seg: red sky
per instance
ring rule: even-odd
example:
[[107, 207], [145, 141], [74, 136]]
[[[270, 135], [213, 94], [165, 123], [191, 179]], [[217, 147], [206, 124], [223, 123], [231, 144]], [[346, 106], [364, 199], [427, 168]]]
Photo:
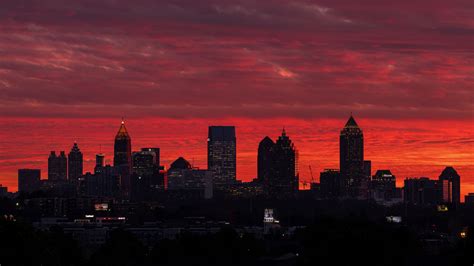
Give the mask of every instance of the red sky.
[[68, 150], [76, 139], [86, 158], [86, 169], [90, 172], [94, 155], [101, 145], [110, 162], [113, 141], [121, 116], [125, 116], [135, 149], [145, 146], [159, 146], [165, 165], [182, 155], [204, 168], [206, 164], [207, 125], [236, 125], [238, 137], [238, 177], [249, 181], [256, 173], [256, 152], [259, 140], [268, 135], [275, 138], [284, 125], [300, 151], [300, 172], [303, 180], [310, 180], [308, 165], [312, 165], [316, 176], [323, 168], [338, 168], [338, 133], [352, 111], [365, 134], [366, 157], [373, 161], [373, 170], [389, 168], [398, 176], [400, 186], [405, 176], [428, 176], [436, 179], [445, 165], [453, 165], [461, 175], [464, 194], [474, 190], [474, 4], [471, 0], [390, 1], [363, 0], [285, 1], [222, 0], [180, 1], [125, 0], [89, 1], [36, 0], [0, 2], [0, 167], [0, 182], [15, 191], [17, 168], [40, 167], [45, 178], [47, 156], [50, 150]]

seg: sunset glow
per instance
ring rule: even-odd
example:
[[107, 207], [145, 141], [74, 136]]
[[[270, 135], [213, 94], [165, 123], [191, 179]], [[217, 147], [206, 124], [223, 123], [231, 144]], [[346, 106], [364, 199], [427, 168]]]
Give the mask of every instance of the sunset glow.
[[338, 168], [338, 135], [349, 115], [353, 113], [364, 132], [366, 159], [372, 160], [372, 170], [389, 169], [397, 176], [397, 185], [401, 186], [405, 177], [424, 176], [436, 179], [445, 166], [454, 166], [461, 176], [462, 188], [461, 195], [474, 191], [474, 52], [474, 22], [472, 2], [467, 0], [446, 1], [434, 0], [425, 6], [406, 0], [392, 2], [389, 9], [382, 1], [252, 1], [158, 1], [77, 1], [73, 4], [57, 1], [33, 1], [27, 6], [7, 0], [0, 12], [0, 183], [15, 192], [17, 186], [17, 168], [42, 168], [42, 178], [47, 178], [47, 156], [51, 150], [68, 152], [76, 140], [84, 153], [85, 171], [92, 171], [95, 153], [105, 152], [107, 163], [112, 163], [113, 138], [124, 116], [134, 149], [151, 146], [160, 147], [165, 167], [181, 155], [199, 167], [206, 168], [206, 141], [208, 125], [235, 125], [237, 132], [237, 179], [248, 181], [256, 177], [257, 144], [265, 135], [275, 138], [284, 126], [299, 151], [299, 172], [301, 181], [310, 181], [309, 165], [313, 168], [315, 180], [319, 180], [319, 172], [326, 168]]

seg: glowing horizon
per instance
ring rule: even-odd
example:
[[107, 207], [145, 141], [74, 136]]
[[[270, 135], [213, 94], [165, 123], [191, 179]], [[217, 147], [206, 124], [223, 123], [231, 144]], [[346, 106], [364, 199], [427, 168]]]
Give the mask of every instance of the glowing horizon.
[[436, 179], [446, 165], [453, 165], [462, 177], [462, 197], [469, 191], [474, 191], [474, 55], [472, 47], [474, 40], [474, 8], [471, 0], [433, 0], [425, 5], [408, 0], [399, 0], [388, 5], [380, 1], [281, 0], [269, 1], [238, 0], [166, 1], [143, 0], [137, 1], [99, 1], [25, 0], [0, 3], [0, 182], [12, 190], [16, 189], [16, 172], [18, 168], [40, 168], [45, 179], [47, 156], [50, 150], [69, 150], [76, 139], [85, 155], [85, 171], [91, 171], [95, 154], [102, 149], [111, 163], [113, 138], [124, 115], [131, 136], [133, 149], [148, 146], [160, 146], [165, 166], [181, 155], [201, 168], [206, 166], [207, 126], [215, 124], [235, 125], [237, 130], [237, 174], [239, 179], [249, 181], [256, 175], [256, 154], [259, 141], [267, 135], [275, 139], [283, 125], [300, 152], [299, 170], [302, 180], [310, 181], [308, 165], [312, 165], [316, 180], [323, 168], [338, 168], [338, 134], [352, 111], [365, 134], [365, 158], [373, 162], [373, 170], [390, 169], [397, 177], [398, 187], [406, 176], [427, 176]]

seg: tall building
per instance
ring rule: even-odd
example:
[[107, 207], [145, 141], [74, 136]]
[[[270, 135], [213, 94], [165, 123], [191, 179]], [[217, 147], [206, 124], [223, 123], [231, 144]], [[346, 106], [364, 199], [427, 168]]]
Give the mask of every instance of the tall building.
[[105, 155], [101, 153], [97, 154], [96, 155], [96, 165], [95, 163], [94, 173], [96, 173], [102, 169], [105, 165]]
[[96, 167], [96, 172], [93, 174], [87, 173], [79, 178], [81, 185], [81, 191], [83, 195], [97, 197], [114, 197], [118, 196], [119, 192], [120, 184], [120, 174], [115, 167], [108, 165], [100, 167]]
[[41, 170], [39, 169], [19, 169], [18, 172], [18, 191], [21, 192], [32, 192], [39, 189], [40, 188]]
[[257, 179], [260, 184], [267, 186], [270, 179], [271, 172], [272, 168], [273, 149], [275, 145], [274, 141], [267, 136], [259, 143], [258, 152], [257, 164], [258, 172]]
[[121, 178], [121, 185], [122, 191], [125, 196], [129, 196], [130, 192], [130, 177], [132, 168], [131, 145], [131, 139], [125, 126], [125, 123], [122, 119], [121, 125], [115, 137], [114, 150], [114, 166], [120, 174]]
[[460, 202], [460, 176], [453, 167], [449, 166], [442, 171], [439, 177], [439, 182], [441, 197], [442, 202], [446, 203], [450, 203], [459, 204]]
[[219, 186], [232, 184], [236, 182], [236, 141], [235, 126], [210, 126], [208, 134], [208, 168], [212, 173], [214, 180], [214, 184]]
[[168, 171], [168, 190], [174, 197], [185, 198], [201, 198], [210, 199], [213, 195], [213, 184], [211, 171], [207, 170], [202, 170], [192, 167], [188, 161], [182, 157], [180, 157], [172, 163]]
[[340, 170], [344, 183], [344, 189], [346, 194], [351, 197], [362, 199], [368, 198], [368, 178], [364, 172], [364, 154], [363, 133], [358, 125], [352, 115], [351, 115], [346, 124], [340, 133]]
[[51, 151], [51, 152], [48, 159], [48, 180], [53, 181], [62, 181], [67, 180], [67, 158], [64, 151], [61, 151], [59, 155], [56, 155], [55, 151]]
[[79, 177], [83, 175], [83, 155], [78, 146], [76, 142], [75, 142], [69, 154], [68, 155], [68, 179], [74, 181], [78, 180]]
[[341, 176], [339, 170], [335, 169], [325, 169], [324, 171], [320, 173], [320, 185], [321, 197], [324, 198], [337, 198], [341, 196], [342, 190], [342, 183]]
[[404, 182], [404, 201], [407, 203], [417, 205], [436, 205], [439, 201], [439, 196], [438, 184], [436, 180], [432, 180], [426, 177], [422, 177], [420, 178], [406, 178]]
[[377, 170], [371, 181], [371, 190], [372, 198], [376, 199], [389, 200], [395, 196], [396, 188], [396, 177], [392, 174], [390, 170]]
[[272, 196], [283, 197], [288, 196], [295, 193], [298, 189], [297, 158], [297, 151], [294, 145], [286, 133], [285, 129], [283, 129], [282, 134], [276, 142], [272, 150], [271, 170], [268, 183], [269, 187], [268, 193]]
[[372, 171], [372, 167], [371, 160], [364, 160], [363, 165], [363, 171], [365, 176], [369, 178], [370, 178], [372, 174], [371, 175]]
[[131, 190], [131, 199], [134, 201], [140, 201], [144, 200], [149, 199], [151, 194], [158, 189], [164, 189], [163, 178], [161, 178], [159, 165], [157, 165], [156, 154], [156, 150], [146, 149], [142, 149], [142, 151], [132, 153], [132, 161]]

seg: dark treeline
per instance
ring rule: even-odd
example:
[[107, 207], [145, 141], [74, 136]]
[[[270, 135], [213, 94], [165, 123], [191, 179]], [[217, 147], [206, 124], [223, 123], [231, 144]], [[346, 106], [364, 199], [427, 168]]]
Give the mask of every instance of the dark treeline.
[[0, 221], [0, 265], [329, 265], [397, 265], [471, 265], [474, 260], [474, 240], [470, 230], [467, 238], [463, 239], [455, 246], [442, 251], [435, 256], [424, 251], [416, 237], [416, 233], [403, 226], [395, 227], [385, 223], [374, 222], [358, 217], [347, 217], [343, 219], [335, 218], [319, 218], [311, 225], [298, 231], [291, 238], [283, 238], [278, 231], [264, 239], [256, 239], [253, 235], [239, 234], [230, 227], [223, 227], [218, 233], [201, 236], [184, 233], [174, 240], [162, 240], [149, 250], [130, 233], [120, 228], [111, 232], [105, 244], [86, 258], [81, 247], [58, 227], [53, 227], [47, 232], [38, 231], [24, 223], [4, 220]]

